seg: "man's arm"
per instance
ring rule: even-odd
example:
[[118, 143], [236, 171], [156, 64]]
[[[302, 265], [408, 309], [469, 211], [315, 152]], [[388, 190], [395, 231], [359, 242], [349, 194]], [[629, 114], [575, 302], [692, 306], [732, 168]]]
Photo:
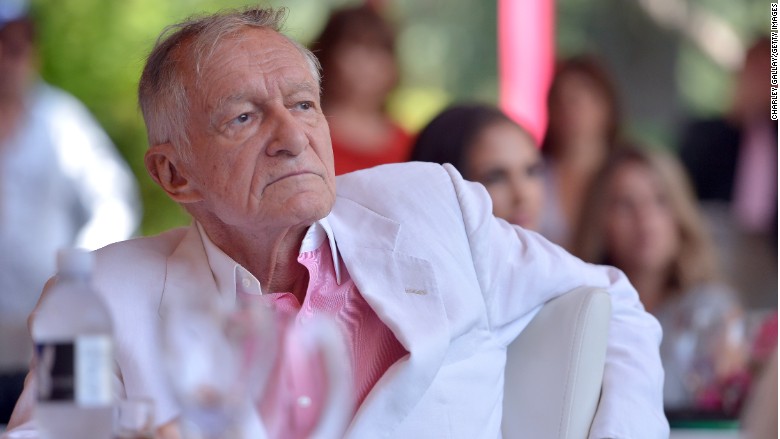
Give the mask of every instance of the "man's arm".
[[615, 268], [586, 264], [537, 234], [493, 218], [489, 196], [482, 186], [464, 181], [454, 168], [445, 165], [453, 182], [461, 208], [475, 267], [485, 301], [492, 331], [506, 346], [516, 337], [521, 327], [516, 321], [539, 305], [565, 292], [584, 285], [604, 288], [611, 294], [612, 312], [601, 400], [591, 430], [591, 438], [654, 438], [669, 437], [669, 428], [663, 412], [663, 371], [660, 360], [659, 349], [661, 330], [657, 321], [644, 311], [637, 294], [623, 273]]

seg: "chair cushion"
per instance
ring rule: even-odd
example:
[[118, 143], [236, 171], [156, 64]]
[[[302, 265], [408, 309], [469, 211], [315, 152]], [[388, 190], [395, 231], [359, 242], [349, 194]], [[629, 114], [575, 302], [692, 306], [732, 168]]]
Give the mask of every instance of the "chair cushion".
[[504, 392], [502, 430], [503, 438], [586, 438], [599, 401], [606, 352], [611, 306], [609, 294], [605, 290], [589, 287], [581, 287], [548, 302], [542, 308], [521, 334], [508, 348]]

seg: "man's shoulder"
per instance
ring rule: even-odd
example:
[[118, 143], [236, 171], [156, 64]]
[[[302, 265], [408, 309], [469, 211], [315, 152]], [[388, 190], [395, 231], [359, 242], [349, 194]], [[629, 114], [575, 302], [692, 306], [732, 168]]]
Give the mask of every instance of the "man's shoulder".
[[166, 260], [174, 251], [184, 237], [187, 231], [186, 227], [172, 229], [154, 236], [136, 238], [111, 244], [95, 251], [96, 259], [96, 274], [101, 277], [105, 276], [110, 278], [134, 276], [151, 271], [156, 272], [164, 272]]
[[152, 236], [138, 237], [110, 244], [95, 251], [98, 257], [109, 257], [117, 253], [121, 253], [125, 255], [136, 253], [140, 253], [153, 254], [157, 253], [162, 254], [170, 254], [173, 250], [181, 241], [187, 232], [189, 227], [177, 227]]
[[429, 162], [405, 162], [401, 163], [394, 163], [381, 165], [344, 174], [337, 177], [337, 181], [344, 181], [374, 179], [385, 180], [395, 180], [401, 177], [412, 178], [427, 178], [438, 173], [443, 174], [445, 173], [442, 165]]
[[339, 196], [356, 200], [367, 198], [373, 198], [418, 197], [442, 190], [452, 190], [452, 180], [448, 173], [442, 165], [424, 162], [409, 162], [403, 163], [388, 164], [349, 173], [337, 177], [337, 192]]
[[462, 212], [456, 189], [458, 178], [453, 168], [431, 163], [412, 162], [384, 165], [343, 175], [338, 178], [337, 185], [338, 199], [332, 213], [333, 217], [349, 222], [365, 212], [369, 211], [402, 224], [415, 224], [410, 230], [416, 230], [424, 233], [431, 228], [445, 228], [456, 225], [462, 226]]

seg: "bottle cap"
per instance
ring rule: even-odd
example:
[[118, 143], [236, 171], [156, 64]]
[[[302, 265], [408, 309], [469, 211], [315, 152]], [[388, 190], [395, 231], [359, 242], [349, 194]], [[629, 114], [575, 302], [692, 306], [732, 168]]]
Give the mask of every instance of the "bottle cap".
[[58, 271], [60, 274], [77, 275], [89, 275], [92, 273], [94, 264], [94, 256], [92, 252], [83, 249], [75, 248], [65, 248], [58, 251], [57, 260]]

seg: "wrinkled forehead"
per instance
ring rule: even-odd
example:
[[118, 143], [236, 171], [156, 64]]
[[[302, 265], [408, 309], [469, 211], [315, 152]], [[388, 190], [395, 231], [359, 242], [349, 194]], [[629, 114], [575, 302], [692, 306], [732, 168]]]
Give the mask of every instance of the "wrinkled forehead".
[[245, 26], [212, 36], [205, 35], [193, 41], [188, 41], [180, 48], [181, 72], [189, 95], [198, 94], [208, 85], [205, 77], [216, 72], [224, 72], [232, 61], [235, 65], [262, 65], [266, 59], [283, 57], [300, 66], [303, 70], [298, 80], [310, 80], [319, 88], [318, 67], [309, 61], [302, 48], [298, 46], [290, 39], [271, 29]]
[[[201, 35], [197, 38], [190, 38], [179, 47], [182, 72], [196, 79], [200, 78], [204, 72], [211, 68], [219, 69], [226, 59], [243, 56], [242, 48], [250, 44], [265, 47], [277, 47], [295, 50], [293, 45], [284, 38], [272, 30], [257, 28], [242, 27], [214, 35]], [[290, 48], [285, 48], [285, 42]]]

